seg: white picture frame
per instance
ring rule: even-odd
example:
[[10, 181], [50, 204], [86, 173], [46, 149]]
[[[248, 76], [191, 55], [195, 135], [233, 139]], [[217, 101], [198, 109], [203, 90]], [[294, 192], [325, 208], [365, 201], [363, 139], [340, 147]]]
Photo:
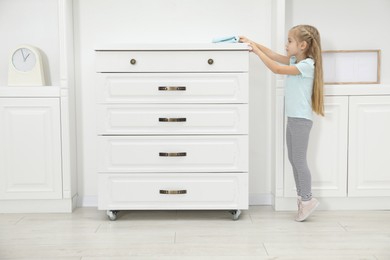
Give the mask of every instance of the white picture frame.
[[327, 50], [322, 52], [324, 80], [324, 84], [380, 84], [380, 50]]

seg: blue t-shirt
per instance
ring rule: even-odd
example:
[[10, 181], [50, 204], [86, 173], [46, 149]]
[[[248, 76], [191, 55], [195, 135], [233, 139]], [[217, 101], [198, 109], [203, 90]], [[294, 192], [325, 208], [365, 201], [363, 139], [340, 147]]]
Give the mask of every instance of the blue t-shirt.
[[292, 56], [290, 59], [290, 65], [296, 66], [301, 73], [297, 75], [287, 75], [285, 87], [285, 112], [287, 117], [292, 117], [303, 118], [307, 119], [312, 120], [312, 103], [311, 99], [312, 95], [314, 78], [314, 61], [312, 58], [308, 58], [297, 63], [296, 62], [296, 57]]

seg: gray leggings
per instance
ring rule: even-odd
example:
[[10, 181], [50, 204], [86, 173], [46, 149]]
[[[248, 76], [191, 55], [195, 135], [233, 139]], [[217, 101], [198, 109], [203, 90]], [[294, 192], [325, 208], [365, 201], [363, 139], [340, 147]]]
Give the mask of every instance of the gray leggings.
[[302, 197], [302, 201], [307, 201], [312, 198], [311, 185], [311, 174], [307, 164], [307, 153], [309, 137], [312, 126], [312, 121], [307, 119], [301, 118], [296, 118], [288, 117], [287, 121], [286, 134], [286, 139], [288, 151], [288, 157], [293, 169], [294, 177], [297, 191], [297, 195]]

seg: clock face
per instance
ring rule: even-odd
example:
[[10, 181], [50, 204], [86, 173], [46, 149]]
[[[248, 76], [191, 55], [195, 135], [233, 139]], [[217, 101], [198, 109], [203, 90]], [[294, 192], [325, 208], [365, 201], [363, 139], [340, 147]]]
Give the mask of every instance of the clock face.
[[36, 57], [35, 55], [30, 49], [26, 48], [19, 48], [13, 53], [12, 58], [12, 63], [15, 68], [16, 69], [20, 71], [25, 72], [31, 71], [34, 67], [36, 63]]

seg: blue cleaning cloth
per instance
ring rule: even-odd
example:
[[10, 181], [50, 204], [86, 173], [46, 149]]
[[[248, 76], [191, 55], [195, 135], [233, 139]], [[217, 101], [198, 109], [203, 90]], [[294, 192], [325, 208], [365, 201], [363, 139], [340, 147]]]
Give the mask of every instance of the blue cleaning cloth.
[[214, 43], [238, 43], [239, 41], [239, 36], [226, 36], [228, 37], [223, 37], [215, 38], [211, 41]]

